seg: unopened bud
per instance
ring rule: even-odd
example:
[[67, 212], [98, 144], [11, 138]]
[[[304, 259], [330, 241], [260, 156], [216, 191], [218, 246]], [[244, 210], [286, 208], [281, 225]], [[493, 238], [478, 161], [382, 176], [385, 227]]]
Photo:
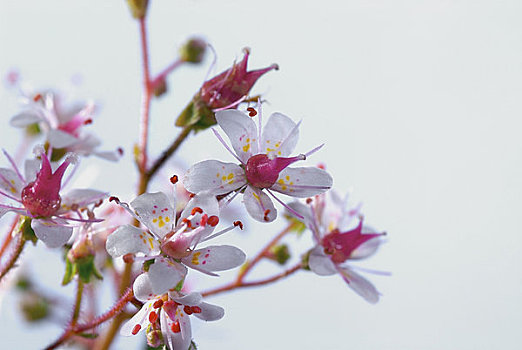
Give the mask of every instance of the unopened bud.
[[73, 263], [78, 261], [78, 260], [94, 256], [95, 252], [93, 243], [91, 239], [86, 235], [80, 239], [75, 242], [72, 247], [69, 251], [67, 255], [69, 260]]
[[131, 11], [132, 16], [137, 19], [141, 19], [145, 17], [147, 12], [148, 2], [148, 0], [127, 0], [127, 3]]
[[155, 82], [153, 86], [153, 93], [155, 97], [159, 97], [166, 93], [168, 91], [168, 87], [165, 79], [160, 79], [156, 81]]
[[30, 322], [34, 322], [42, 320], [48, 317], [50, 313], [50, 307], [49, 301], [45, 298], [33, 292], [25, 294], [20, 303], [20, 308], [24, 317], [26, 321]]
[[283, 265], [289, 260], [291, 256], [287, 245], [285, 244], [275, 245], [271, 250], [272, 255], [273, 254], [272, 258], [281, 265]]
[[146, 335], [147, 343], [150, 347], [155, 348], [159, 347], [160, 345], [164, 344], [164, 342], [161, 330], [155, 329], [149, 326]]
[[180, 59], [185, 62], [194, 63], [199, 63], [203, 60], [207, 47], [207, 42], [200, 38], [190, 38], [180, 49]]

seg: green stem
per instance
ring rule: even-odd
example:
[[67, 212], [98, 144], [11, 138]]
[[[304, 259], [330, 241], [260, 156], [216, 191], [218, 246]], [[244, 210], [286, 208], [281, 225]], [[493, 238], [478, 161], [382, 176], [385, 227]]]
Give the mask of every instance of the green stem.
[[73, 313], [71, 321], [71, 327], [74, 327], [78, 320], [80, 314], [82, 297], [83, 296], [84, 284], [81, 280], [82, 279], [78, 278], [78, 282], [76, 296]]

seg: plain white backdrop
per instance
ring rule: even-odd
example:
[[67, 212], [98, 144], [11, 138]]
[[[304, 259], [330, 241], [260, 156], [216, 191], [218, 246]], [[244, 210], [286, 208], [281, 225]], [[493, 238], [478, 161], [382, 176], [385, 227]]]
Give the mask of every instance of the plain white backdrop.
[[[355, 197], [362, 200], [367, 222], [388, 232], [389, 241], [364, 267], [392, 271], [392, 277], [369, 276], [383, 295], [380, 304], [370, 305], [351, 292], [338, 277], [322, 278], [304, 272], [271, 287], [241, 291], [211, 299], [227, 310], [223, 321], [195, 325], [194, 337], [201, 349], [333, 349], [519, 349], [522, 345], [522, 219], [522, 144], [520, 140], [522, 108], [522, 2], [516, 1], [432, 0], [268, 1], [152, 0], [149, 27], [152, 68], [156, 73], [174, 58], [178, 47], [188, 35], [201, 34], [217, 49], [217, 72], [228, 67], [246, 45], [252, 48], [250, 67], [257, 68], [278, 62], [281, 69], [262, 78], [253, 90], [267, 97], [266, 114], [277, 110], [303, 122], [298, 150], [305, 151], [324, 141], [327, 145], [310, 161], [326, 163], [340, 192], [353, 188]], [[38, 87], [67, 87], [73, 75], [82, 75], [79, 95], [101, 102], [101, 110], [92, 128], [104, 137], [107, 149], [122, 145], [128, 152], [122, 165], [90, 160], [84, 163], [99, 174], [95, 187], [115, 193], [133, 193], [135, 174], [129, 155], [137, 136], [141, 76], [137, 24], [131, 19], [124, 1], [34, 1], [0, 2], [0, 74], [17, 67], [24, 81]], [[169, 78], [170, 95], [153, 105], [151, 151], [155, 155], [178, 133], [172, 122], [203, 81], [211, 58], [203, 66], [181, 69]], [[55, 326], [26, 325], [17, 314], [16, 295], [8, 292], [0, 310], [0, 347], [38, 350], [56, 338], [61, 330]], [[58, 254], [39, 245], [24, 255], [24, 267], [53, 287], [59, 286], [63, 265]], [[188, 164], [210, 157], [232, 161], [208, 131], [191, 139], [181, 150]], [[14, 152], [20, 135], [7, 125], [17, 108], [13, 94], [4, 88], [0, 89], [1, 147]], [[253, 226], [251, 231], [236, 240], [251, 255], [276, 231]], [[140, 348], [135, 339], [121, 339], [114, 349]], [[72, 295], [72, 288], [64, 288], [63, 295]], [[109, 305], [112, 297], [108, 293], [103, 305]]]

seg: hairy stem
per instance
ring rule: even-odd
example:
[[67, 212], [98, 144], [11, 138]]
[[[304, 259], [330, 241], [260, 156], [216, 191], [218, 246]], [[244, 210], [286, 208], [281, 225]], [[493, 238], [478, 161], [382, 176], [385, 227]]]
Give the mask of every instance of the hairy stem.
[[81, 280], [82, 279], [78, 278], [78, 282], [75, 301], [74, 306], [72, 318], [70, 323], [72, 328], [77, 322], [80, 314], [82, 297], [83, 296], [84, 284]]
[[20, 233], [19, 238], [19, 239], [15, 247], [13, 252], [9, 258], [5, 265], [0, 271], [0, 282], [6, 274], [14, 267], [24, 248], [27, 241]]
[[12, 224], [10, 227], [10, 228], [5, 237], [1, 247], [0, 248], [0, 260], [12, 240], [12, 234], [15, 229], [16, 229], [18, 222], [19, 218], [18, 214], [14, 219]]

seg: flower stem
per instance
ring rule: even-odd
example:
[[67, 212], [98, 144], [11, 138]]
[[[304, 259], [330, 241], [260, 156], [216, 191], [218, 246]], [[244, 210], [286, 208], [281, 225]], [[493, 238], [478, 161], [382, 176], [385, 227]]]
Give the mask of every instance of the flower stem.
[[192, 126], [186, 126], [180, 133], [176, 139], [173, 142], [162, 154], [153, 164], [148, 171], [146, 175], [149, 181], [156, 173], [173, 154], [179, 147], [182, 143], [188, 136], [192, 130]]
[[21, 254], [27, 241], [20, 233], [19, 238], [19, 239], [16, 245], [12, 254], [8, 260], [6, 264], [0, 271], [0, 282], [4, 276], [15, 266], [17, 261]]
[[5, 237], [1, 247], [0, 248], [0, 260], [12, 240], [13, 235], [12, 234], [16, 227], [17, 227], [19, 216], [17, 215], [13, 221], [13, 222], [10, 228]]
[[202, 293], [204, 297], [210, 296], [237, 289], [251, 287], [260, 286], [268, 284], [275, 282], [292, 274], [298, 271], [302, 268], [302, 264], [298, 263], [292, 267], [280, 273], [270, 277], [256, 281], [249, 282], [239, 281], [235, 281], [221, 287], [215, 288]]
[[139, 148], [138, 166], [141, 176], [140, 187], [141, 189], [144, 176], [142, 175], [146, 173], [147, 159], [147, 150], [149, 130], [150, 104], [152, 92], [149, 64], [149, 56], [146, 23], [146, 18], [139, 18], [140, 38], [142, 56], [143, 74], [143, 89], [141, 109]]
[[80, 314], [82, 297], [83, 296], [84, 284], [79, 277], [78, 280], [76, 295], [72, 318], [70, 323], [70, 327], [74, 327], [78, 320]]

